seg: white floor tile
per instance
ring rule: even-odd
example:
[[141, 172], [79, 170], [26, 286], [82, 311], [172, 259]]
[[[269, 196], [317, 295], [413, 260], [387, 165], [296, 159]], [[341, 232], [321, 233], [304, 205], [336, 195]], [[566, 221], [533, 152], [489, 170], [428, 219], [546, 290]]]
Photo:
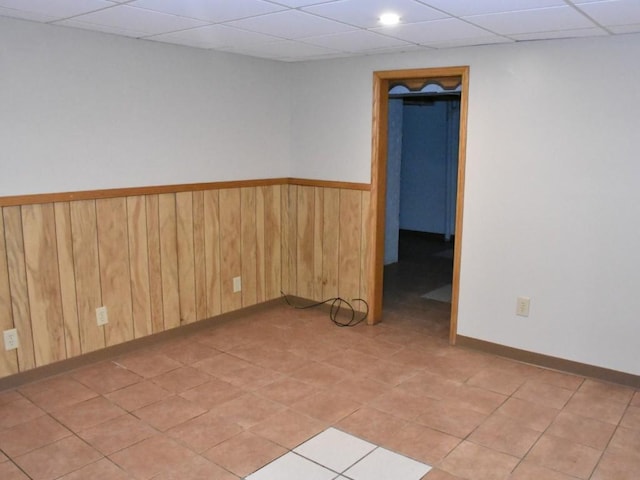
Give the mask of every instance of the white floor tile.
[[339, 473], [343, 472], [358, 461], [375, 449], [376, 445], [370, 443], [334, 428], [330, 428], [297, 447], [294, 451], [299, 454]]
[[321, 466], [292, 452], [289, 452], [245, 478], [248, 480], [332, 480], [336, 478], [336, 473]]
[[430, 466], [416, 461], [382, 448], [378, 448], [352, 467], [342, 474], [354, 480], [420, 480], [431, 468]]

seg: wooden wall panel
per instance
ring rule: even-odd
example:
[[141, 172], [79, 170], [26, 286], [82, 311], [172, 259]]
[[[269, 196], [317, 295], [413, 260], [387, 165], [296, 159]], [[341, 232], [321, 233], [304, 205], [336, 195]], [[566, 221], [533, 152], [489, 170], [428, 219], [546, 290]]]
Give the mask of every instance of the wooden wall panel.
[[102, 298], [103, 305], [107, 307], [109, 322], [105, 327], [105, 340], [107, 346], [119, 344], [134, 338], [132, 308], [131, 277], [129, 259], [129, 243], [126, 198], [96, 199], [96, 214], [98, 229], [98, 244]]
[[282, 245], [281, 239], [282, 231], [281, 204], [281, 186], [267, 186], [260, 188], [264, 198], [264, 208], [265, 212], [264, 225], [265, 246], [264, 251], [265, 293], [265, 301], [279, 297], [282, 289], [281, 265]]
[[323, 245], [324, 241], [323, 237], [324, 213], [324, 189], [315, 187], [314, 190], [314, 223], [313, 227], [314, 237], [313, 260], [313, 272], [314, 272], [312, 284], [313, 299], [317, 301], [324, 301], [323, 294]]
[[340, 193], [340, 232], [339, 249], [340, 253], [339, 264], [339, 295], [349, 301], [360, 296], [360, 271], [361, 265], [360, 258], [361, 236], [361, 215], [362, 209], [361, 192], [357, 191], [343, 190]]
[[4, 207], [3, 212], [6, 249], [14, 327], [16, 328], [20, 344], [17, 354], [20, 372], [36, 367], [28, 294], [21, 212], [21, 207]]
[[73, 242], [74, 272], [75, 272], [78, 318], [82, 353], [94, 351], [105, 347], [105, 340], [104, 327], [97, 326], [95, 309], [102, 305], [102, 299], [99, 269], [98, 240], [95, 201], [91, 200], [83, 200], [70, 203], [70, 208]]
[[161, 271], [163, 298], [164, 326], [165, 330], [180, 326], [180, 309], [179, 286], [177, 240], [177, 236], [176, 201], [175, 194], [161, 194], [158, 199], [159, 205], [159, 213], [161, 264]]
[[263, 187], [255, 187], [256, 219], [256, 303], [264, 302], [266, 298], [265, 256], [265, 251], [266, 247], [265, 240], [265, 219], [266, 215], [265, 208], [265, 200]]
[[[360, 298], [367, 302], [368, 305], [371, 305], [370, 296], [370, 292], [368, 282], [370, 276], [368, 273], [368, 259], [370, 231], [370, 227], [371, 219], [369, 214], [370, 204], [370, 192], [362, 192], [362, 207], [361, 216], [362, 220], [361, 233], [360, 275]], [[367, 308], [360, 304], [355, 306], [358, 310], [363, 311]]]
[[241, 250], [241, 196], [240, 189], [221, 189], [219, 193], [220, 243], [221, 255], [221, 301], [222, 313], [232, 311], [242, 307], [242, 292], [233, 293], [233, 278], [242, 275]]
[[149, 245], [147, 231], [147, 216], [145, 199], [142, 195], [126, 198], [127, 215], [130, 275], [132, 309], [133, 325], [133, 338], [140, 338], [149, 335], [153, 332], [150, 295], [149, 256]]
[[[0, 331], [14, 328], [11, 304], [11, 297], [7, 259], [7, 253], [5, 241], [4, 226], [2, 215], [0, 215]], [[8, 351], [0, 347], [0, 377], [7, 376], [18, 372], [18, 359], [16, 350]]]
[[297, 192], [296, 253], [296, 273], [297, 285], [296, 294], [302, 297], [310, 299], [314, 298], [314, 222], [315, 204], [314, 187], [298, 186]]
[[66, 358], [64, 330], [57, 254], [54, 207], [52, 203], [27, 205], [22, 207], [22, 216], [28, 291], [36, 365], [41, 366]]
[[178, 268], [180, 308], [180, 320], [181, 324], [193, 323], [196, 319], [195, 273], [194, 242], [193, 213], [193, 197], [192, 192], [182, 192], [176, 194], [177, 243], [178, 261]]
[[257, 301], [257, 239], [256, 216], [256, 194], [255, 187], [249, 187], [240, 189], [241, 199], [241, 211], [240, 215], [241, 227], [241, 253], [242, 287], [242, 307], [255, 305]]
[[73, 259], [73, 242], [70, 211], [70, 206], [68, 201], [54, 204], [55, 215], [56, 237], [59, 275], [66, 351], [67, 358], [74, 357], [82, 353], [79, 327], [75, 278]]
[[221, 289], [220, 272], [221, 268], [220, 251], [220, 233], [219, 210], [219, 192], [214, 190], [204, 191], [204, 228], [205, 250], [204, 260], [206, 275], [206, 298], [207, 318], [218, 315], [222, 312], [221, 305]]
[[283, 190], [282, 204], [283, 214], [282, 253], [282, 281], [284, 293], [290, 295], [298, 295], [297, 286], [297, 228], [298, 214], [297, 195], [298, 187], [295, 185], [288, 185]]
[[324, 190], [323, 217], [322, 245], [323, 251], [322, 295], [323, 299], [338, 297], [338, 274], [339, 270], [340, 246], [340, 189], [329, 188]]
[[160, 232], [159, 205], [159, 199], [158, 195], [149, 195], [145, 198], [147, 233], [148, 256], [149, 266], [149, 288], [152, 331], [156, 333], [164, 330], [163, 285], [162, 278], [161, 251]]
[[205, 256], [205, 233], [204, 210], [204, 191], [193, 192], [193, 225], [194, 247], [194, 264], [196, 315], [196, 320], [208, 319], [207, 310], [206, 273]]

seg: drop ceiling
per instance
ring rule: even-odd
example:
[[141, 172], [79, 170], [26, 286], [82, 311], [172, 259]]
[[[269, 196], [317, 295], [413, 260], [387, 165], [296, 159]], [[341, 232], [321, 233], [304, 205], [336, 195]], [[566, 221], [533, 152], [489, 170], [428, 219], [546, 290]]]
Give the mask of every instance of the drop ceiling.
[[[7, 0], [0, 0], [0, 15], [54, 25], [91, 30], [140, 39], [229, 52], [284, 61], [297, 61], [501, 43], [562, 38], [604, 36], [640, 32], [640, 0], [324, 0]], [[396, 12], [401, 18], [399, 26], [381, 26], [377, 18], [384, 12]]]

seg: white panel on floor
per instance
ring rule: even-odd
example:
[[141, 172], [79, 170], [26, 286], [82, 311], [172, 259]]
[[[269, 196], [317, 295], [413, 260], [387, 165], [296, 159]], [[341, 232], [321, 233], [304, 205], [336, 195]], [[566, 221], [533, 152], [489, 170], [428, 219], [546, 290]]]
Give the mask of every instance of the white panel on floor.
[[342, 474], [354, 480], [420, 480], [425, 474], [431, 470], [430, 466], [403, 456], [382, 448], [378, 448], [369, 455], [348, 470]]
[[298, 480], [302, 479], [307, 480], [332, 480], [336, 477], [336, 472], [331, 471], [319, 465], [292, 452], [289, 452], [276, 460], [250, 475], [246, 477], [246, 480]]
[[376, 445], [370, 443], [334, 428], [330, 428], [317, 435], [296, 448], [295, 452], [309, 459], [319, 463], [337, 472], [343, 472], [376, 448]]

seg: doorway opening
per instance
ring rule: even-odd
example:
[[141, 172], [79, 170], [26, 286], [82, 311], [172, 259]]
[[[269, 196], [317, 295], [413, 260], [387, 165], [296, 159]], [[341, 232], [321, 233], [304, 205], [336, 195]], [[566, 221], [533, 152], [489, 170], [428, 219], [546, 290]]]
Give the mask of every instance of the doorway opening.
[[[456, 343], [458, 300], [464, 183], [468, 81], [468, 67], [452, 67], [446, 68], [374, 72], [374, 97], [371, 215], [372, 225], [370, 259], [370, 283], [373, 287], [371, 294], [372, 305], [370, 323], [375, 323], [382, 319], [385, 248], [385, 214], [387, 198], [387, 154], [393, 147], [393, 136], [389, 132], [390, 109], [396, 108], [389, 102], [390, 90], [396, 86], [400, 86], [410, 93], [414, 92], [412, 103], [437, 105], [457, 120], [456, 126], [450, 123], [448, 128], [454, 127], [458, 136], [454, 161], [442, 165], [444, 174], [442, 188], [452, 193], [452, 197], [444, 200], [438, 207], [442, 210], [438, 216], [439, 227], [420, 223], [425, 218], [410, 219], [412, 212], [408, 212], [405, 225], [418, 225], [409, 232], [403, 232], [404, 246], [398, 241], [402, 255], [402, 247], [412, 249], [417, 245], [428, 246], [426, 250], [440, 249], [439, 253], [445, 265], [452, 260], [453, 265], [449, 264], [451, 283], [451, 304], [449, 326], [449, 338], [451, 345]], [[420, 92], [428, 85], [438, 85], [448, 98], [441, 98], [437, 102], [434, 98], [419, 100]], [[435, 236], [415, 234], [416, 231], [435, 233]], [[389, 217], [390, 223], [397, 220], [393, 212]], [[424, 197], [424, 192], [410, 192]], [[446, 185], [451, 181], [456, 185]], [[444, 292], [434, 292], [438, 295]]]

